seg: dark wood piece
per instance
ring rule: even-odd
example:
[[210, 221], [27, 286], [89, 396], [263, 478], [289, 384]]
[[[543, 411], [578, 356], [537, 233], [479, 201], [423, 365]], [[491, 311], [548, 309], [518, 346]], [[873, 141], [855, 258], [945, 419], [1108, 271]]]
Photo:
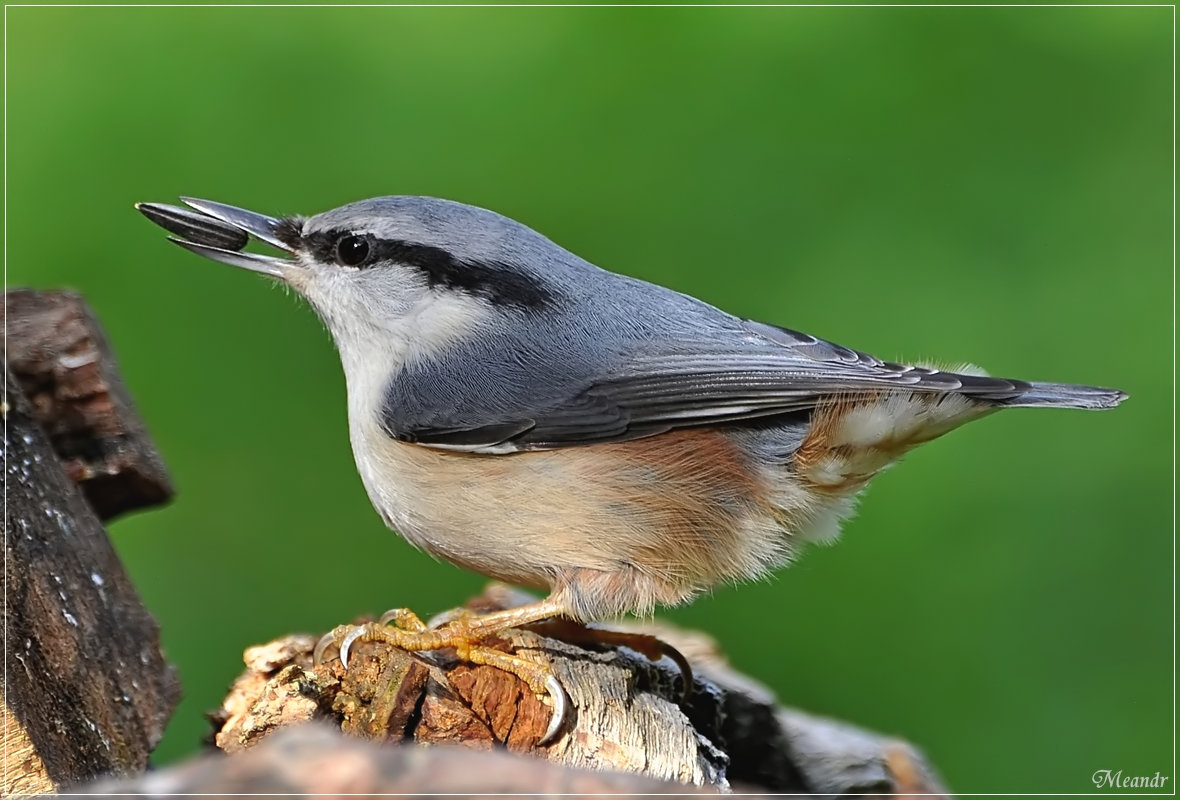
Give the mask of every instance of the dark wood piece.
[[30, 402], [33, 418], [47, 434], [69, 477], [81, 486], [87, 499], [101, 518], [108, 520], [126, 511], [162, 504], [174, 493], [161, 458], [118, 375], [116, 362], [96, 318], [79, 295], [65, 291], [37, 291], [17, 289], [5, 292], [5, 320], [7, 335], [7, 364]]
[[99, 518], [64, 471], [17, 382], [6, 369], [3, 406], [6, 503], [4, 519], [6, 600], [5, 619], [4, 732], [11, 761], [4, 764], [4, 792], [44, 791], [68, 786], [106, 774], [131, 774], [143, 770], [180, 695], [176, 674], [161, 654], [157, 624], [144, 608], [112, 547]]

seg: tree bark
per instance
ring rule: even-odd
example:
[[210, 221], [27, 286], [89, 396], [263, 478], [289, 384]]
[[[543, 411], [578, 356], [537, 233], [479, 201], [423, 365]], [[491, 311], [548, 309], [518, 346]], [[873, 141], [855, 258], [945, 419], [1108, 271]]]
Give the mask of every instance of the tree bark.
[[[142, 429], [129, 404], [95, 398], [125, 396], [112, 364], [101, 361], [108, 351], [96, 344], [88, 372], [103, 391], [88, 391], [76, 367], [68, 384], [75, 393], [55, 393], [53, 402], [38, 410], [24, 395], [16, 378], [6, 369], [3, 401], [5, 481], [5, 656], [3, 726], [5, 753], [2, 788], [6, 794], [51, 791], [109, 774], [133, 774], [143, 770], [180, 695], [176, 675], [160, 654], [158, 626], [144, 608], [88, 499], [101, 496], [116, 483], [98, 481], [85, 496], [63, 467], [39, 421], [58, 419], [63, 435], [55, 440], [67, 447], [67, 463], [80, 464], [78, 453], [91, 452], [123, 465], [134, 463], [128, 455], [147, 452], [133, 447], [107, 449], [111, 435], [132, 443], [126, 432]], [[9, 313], [9, 354], [22, 354], [28, 367], [37, 351], [59, 365], [80, 350], [56, 347], [52, 337], [40, 339], [38, 348], [28, 349], [17, 340], [29, 327], [17, 323]], [[73, 325], [67, 326], [68, 342], [102, 342], [101, 333], [93, 326], [85, 334]], [[92, 450], [86, 447], [84, 419], [108, 423]], [[128, 488], [120, 487], [105, 508], [127, 508]], [[77, 470], [73, 477], [85, 482], [92, 480]], [[79, 318], [94, 326], [87, 311]]]
[[89, 503], [101, 519], [108, 520], [127, 511], [159, 505], [171, 498], [173, 491], [161, 457], [120, 378], [114, 356], [97, 319], [79, 295], [64, 291], [44, 292], [18, 289], [5, 292], [6, 362], [24, 392], [34, 419], [46, 435], [70, 478], [81, 487]]
[[[770, 691], [732, 670], [707, 636], [670, 627], [618, 628], [604, 635], [563, 625], [547, 625], [505, 633], [502, 647], [550, 666], [568, 695], [574, 711], [561, 736], [549, 746], [537, 746], [549, 720], [549, 707], [520, 680], [498, 669], [461, 663], [443, 653], [409, 653], [381, 644], [355, 644], [347, 671], [334, 656], [312, 664], [316, 636], [296, 635], [246, 650], [246, 669], [213, 719], [217, 746], [230, 753], [242, 753], [291, 723], [318, 721], [363, 738], [386, 742], [463, 745], [469, 748], [530, 754], [571, 769], [607, 769], [681, 785], [726, 789], [738, 786], [787, 793], [943, 793], [941, 782], [917, 751], [905, 742], [779, 706]], [[481, 612], [518, 605], [530, 599], [495, 583], [468, 607]], [[652, 635], [683, 654], [692, 666], [692, 690], [685, 696], [683, 671], [672, 658], [651, 659], [637, 650], [657, 655]]]

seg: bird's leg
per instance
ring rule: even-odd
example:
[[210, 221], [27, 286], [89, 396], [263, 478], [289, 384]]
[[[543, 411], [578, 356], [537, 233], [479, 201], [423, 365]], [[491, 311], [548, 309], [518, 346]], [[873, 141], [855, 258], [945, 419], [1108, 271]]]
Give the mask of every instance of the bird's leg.
[[430, 629], [409, 609], [394, 609], [383, 615], [380, 621], [356, 626], [339, 626], [323, 637], [317, 645], [314, 657], [316, 664], [320, 662], [327, 647], [333, 644], [339, 646], [341, 663], [347, 670], [350, 647], [357, 642], [383, 642], [408, 651], [424, 651], [453, 648], [461, 661], [495, 667], [520, 678], [536, 693], [549, 695], [554, 706], [548, 728], [537, 744], [544, 744], [551, 742], [565, 720], [567, 703], [566, 696], [555, 676], [547, 666], [489, 647], [477, 645], [478, 641], [503, 630], [562, 615], [567, 611], [562, 604], [548, 598], [538, 602], [515, 608], [479, 615], [462, 615], [446, 621], [438, 628]]

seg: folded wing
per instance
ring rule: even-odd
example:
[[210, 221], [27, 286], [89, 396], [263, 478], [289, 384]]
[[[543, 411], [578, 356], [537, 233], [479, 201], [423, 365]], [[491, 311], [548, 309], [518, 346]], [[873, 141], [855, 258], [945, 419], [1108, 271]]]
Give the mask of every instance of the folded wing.
[[795, 331], [747, 321], [743, 335], [728, 342], [665, 343], [660, 349], [648, 348], [622, 361], [608, 376], [582, 385], [509, 418], [465, 421], [462, 425], [421, 426], [394, 432], [399, 439], [436, 447], [486, 453], [506, 453], [626, 440], [654, 435], [679, 427], [736, 422], [810, 410], [832, 396], [897, 391], [963, 395], [998, 404], [1016, 399], [1033, 387], [1028, 382], [963, 374], [885, 362], [870, 355]]

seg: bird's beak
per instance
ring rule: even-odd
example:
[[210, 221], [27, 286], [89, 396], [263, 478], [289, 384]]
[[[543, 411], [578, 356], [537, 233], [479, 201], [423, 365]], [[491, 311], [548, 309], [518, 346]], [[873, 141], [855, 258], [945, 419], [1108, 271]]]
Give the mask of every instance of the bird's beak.
[[289, 254], [296, 253], [292, 246], [278, 236], [282, 220], [232, 206], [205, 200], [183, 197], [181, 201], [194, 210], [164, 204], [138, 203], [135, 207], [150, 220], [176, 236], [168, 239], [193, 252], [219, 262], [257, 272], [279, 279], [285, 279], [283, 268], [294, 265], [291, 259], [242, 251], [251, 236]]

